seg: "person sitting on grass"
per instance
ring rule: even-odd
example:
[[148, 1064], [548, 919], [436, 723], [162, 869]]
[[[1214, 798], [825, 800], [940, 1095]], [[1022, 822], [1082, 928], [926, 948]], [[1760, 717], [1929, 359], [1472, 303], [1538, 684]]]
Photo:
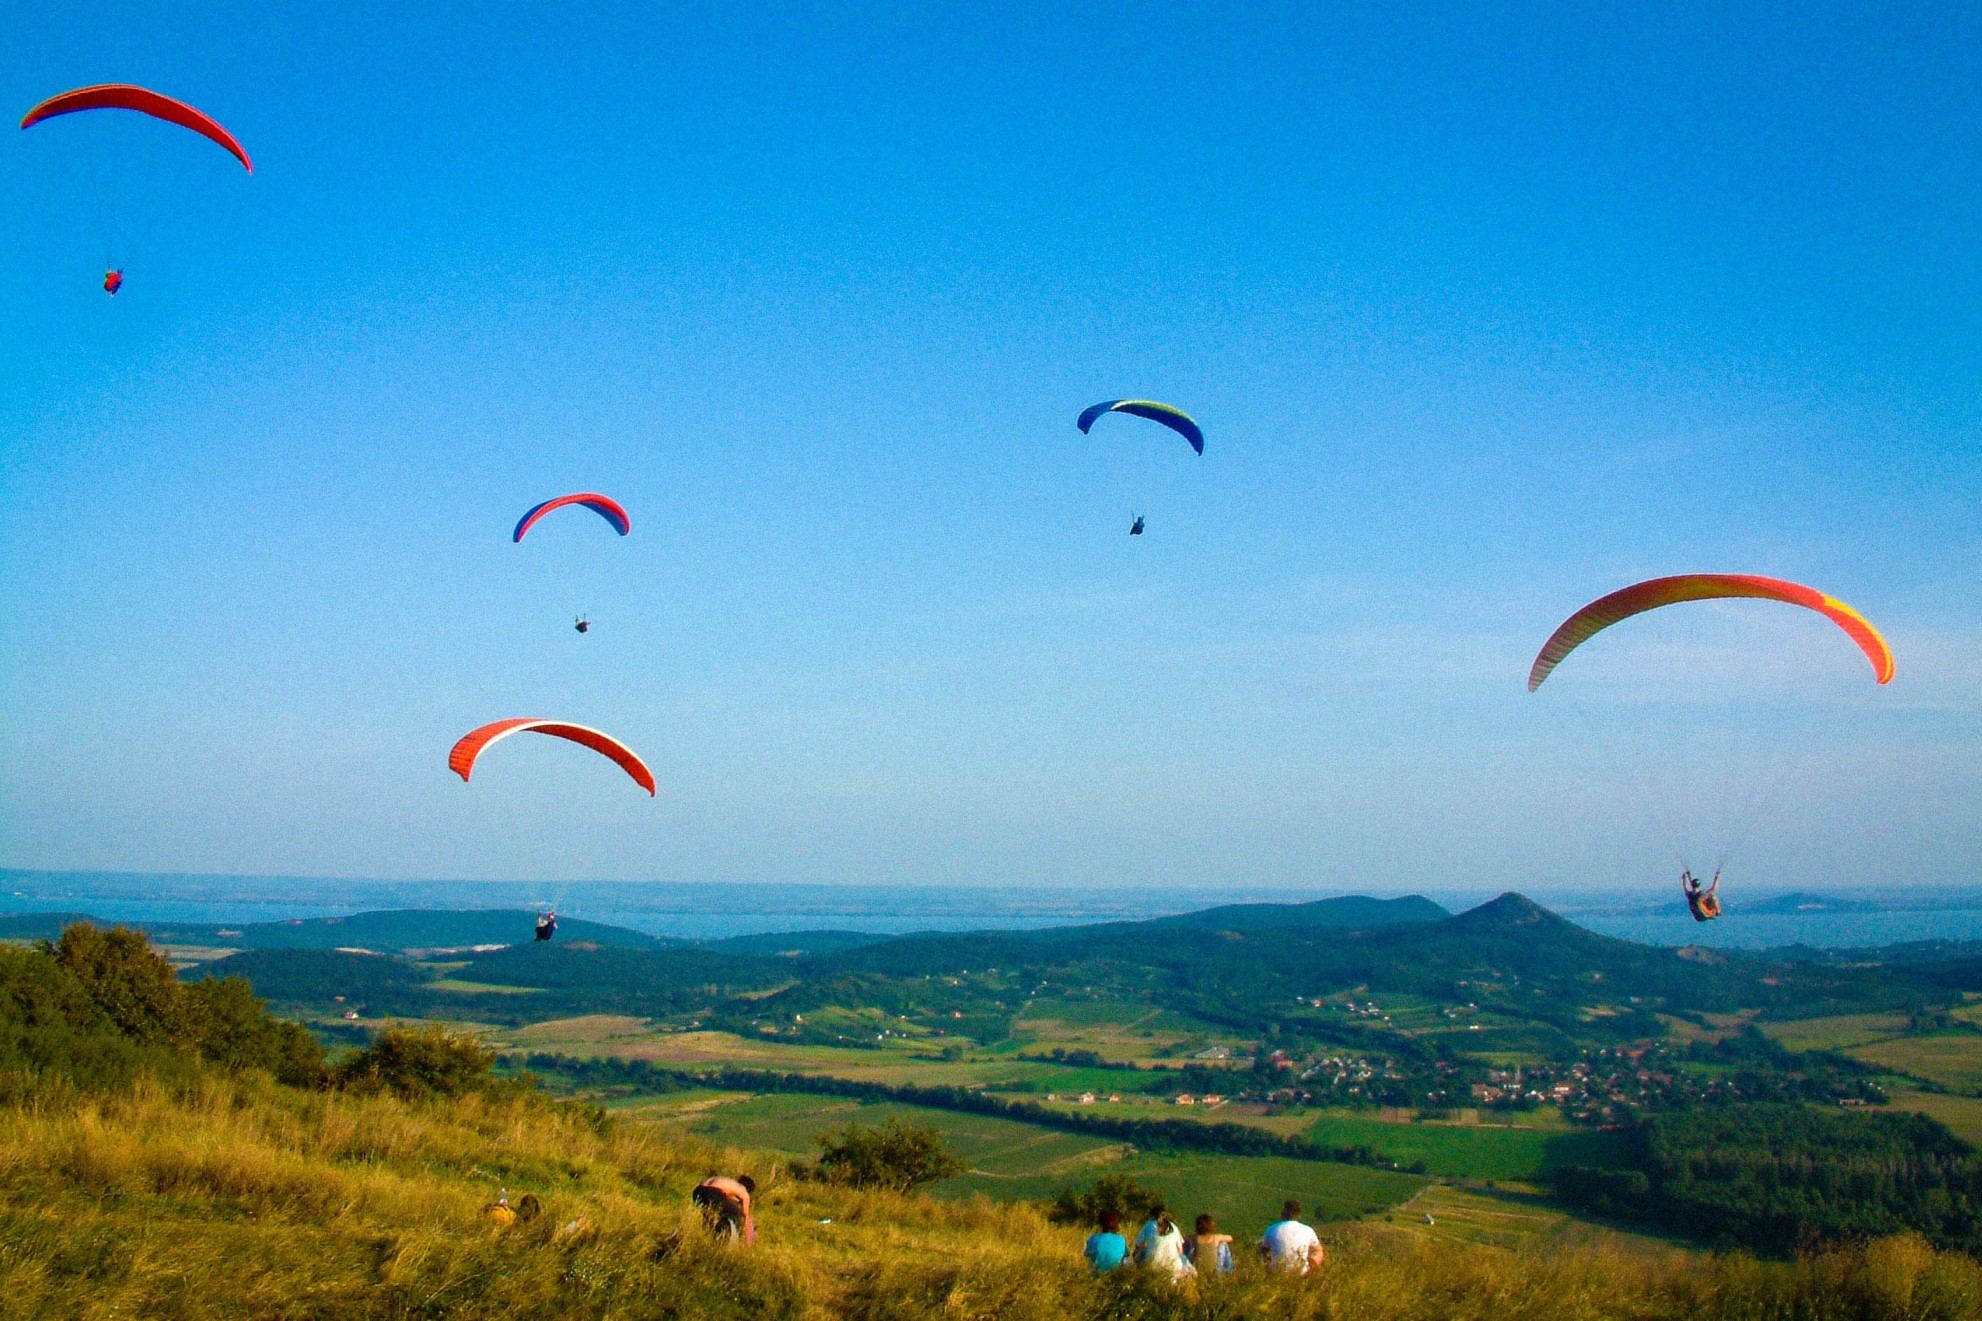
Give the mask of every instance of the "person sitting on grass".
[[733, 1179], [723, 1176], [715, 1176], [705, 1180], [693, 1190], [692, 1199], [701, 1212], [710, 1231], [720, 1240], [750, 1245], [755, 1243], [754, 1224], [751, 1208], [755, 1189], [754, 1180], [747, 1174]]
[[1269, 1226], [1259, 1243], [1262, 1259], [1275, 1271], [1305, 1275], [1322, 1263], [1324, 1256], [1322, 1245], [1314, 1230], [1300, 1220], [1301, 1206], [1297, 1200], [1289, 1199], [1283, 1204], [1282, 1219]]
[[1199, 1274], [1230, 1274], [1235, 1270], [1231, 1248], [1232, 1236], [1217, 1232], [1214, 1216], [1201, 1213], [1195, 1220], [1195, 1233], [1185, 1242], [1185, 1256]]
[[1116, 1211], [1104, 1209], [1098, 1214], [1099, 1230], [1087, 1239], [1084, 1249], [1084, 1254], [1092, 1270], [1098, 1273], [1106, 1272], [1121, 1268], [1127, 1256], [1127, 1243], [1120, 1231], [1120, 1216]]
[[1145, 1268], [1169, 1274], [1173, 1278], [1182, 1278], [1196, 1273], [1184, 1255], [1184, 1235], [1161, 1204], [1150, 1209], [1150, 1217], [1138, 1234], [1134, 1249], [1135, 1260]]

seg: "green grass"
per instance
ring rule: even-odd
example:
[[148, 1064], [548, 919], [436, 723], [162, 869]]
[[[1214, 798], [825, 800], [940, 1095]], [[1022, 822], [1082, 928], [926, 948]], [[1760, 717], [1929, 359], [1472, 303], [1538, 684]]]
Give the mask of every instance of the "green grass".
[[1950, 1095], [1906, 1089], [1893, 1089], [1890, 1094], [1892, 1109], [1913, 1111], [1924, 1114], [1941, 1123], [1963, 1140], [1982, 1147], [1982, 1098]]
[[1317, 1121], [1307, 1132], [1312, 1140], [1330, 1146], [1366, 1145], [1407, 1165], [1421, 1160], [1432, 1174], [1446, 1177], [1535, 1183], [1544, 1179], [1551, 1171], [1565, 1165], [1619, 1166], [1625, 1160], [1625, 1144], [1621, 1134], [1592, 1131], [1436, 1123], [1388, 1123], [1362, 1117], [1330, 1116]]
[[1229, 1232], [1255, 1234], [1276, 1217], [1281, 1200], [1298, 1197], [1317, 1221], [1340, 1221], [1376, 1214], [1413, 1196], [1425, 1180], [1388, 1171], [1293, 1159], [1131, 1152], [1121, 1144], [1017, 1122], [889, 1103], [865, 1104], [839, 1098], [775, 1095], [717, 1106], [685, 1118], [687, 1128], [704, 1139], [802, 1156], [816, 1154], [815, 1136], [855, 1123], [874, 1126], [892, 1117], [935, 1128], [967, 1167], [967, 1173], [930, 1189], [937, 1197], [958, 1198], [980, 1193], [997, 1201], [1046, 1200], [1064, 1186], [1083, 1186], [1105, 1172], [1127, 1174], [1159, 1191], [1187, 1216], [1210, 1211]]
[[1908, 1037], [1851, 1048], [1848, 1053], [1859, 1060], [1969, 1094], [1982, 1093], [1982, 1034], [1963, 1034], [1959, 1035]]
[[449, 978], [442, 978], [429, 983], [432, 988], [460, 993], [499, 995], [525, 995], [542, 994], [541, 988], [480, 983]]
[[1767, 1036], [1793, 1051], [1822, 1050], [1840, 1050], [1887, 1041], [1904, 1033], [1910, 1021], [1907, 1016], [1894, 1014], [1861, 1014], [1762, 1024], [1761, 1029]]

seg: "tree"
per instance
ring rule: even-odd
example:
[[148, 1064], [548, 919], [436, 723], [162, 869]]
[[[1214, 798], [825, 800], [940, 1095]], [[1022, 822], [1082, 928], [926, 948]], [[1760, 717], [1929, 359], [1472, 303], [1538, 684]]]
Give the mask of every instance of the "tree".
[[1101, 1176], [1086, 1192], [1076, 1192], [1072, 1187], [1062, 1187], [1048, 1211], [1049, 1220], [1063, 1224], [1090, 1225], [1098, 1223], [1102, 1211], [1114, 1211], [1126, 1224], [1146, 1219], [1152, 1208], [1165, 1203], [1161, 1194], [1135, 1181], [1131, 1176], [1111, 1173]]
[[387, 1090], [407, 1098], [450, 1097], [488, 1087], [495, 1054], [471, 1034], [452, 1031], [438, 1024], [415, 1029], [390, 1028], [380, 1034], [371, 1045], [345, 1060], [336, 1070], [336, 1079], [341, 1087], [361, 1091]]
[[877, 1129], [851, 1123], [837, 1135], [822, 1134], [816, 1139], [822, 1149], [817, 1169], [827, 1181], [857, 1188], [888, 1188], [904, 1192], [962, 1173], [963, 1165], [946, 1147], [934, 1127], [914, 1127], [892, 1117]]

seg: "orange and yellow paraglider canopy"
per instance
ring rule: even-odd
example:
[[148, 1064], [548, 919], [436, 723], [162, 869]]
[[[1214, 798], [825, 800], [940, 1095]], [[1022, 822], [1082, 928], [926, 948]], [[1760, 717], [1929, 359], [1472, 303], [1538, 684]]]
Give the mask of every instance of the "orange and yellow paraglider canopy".
[[1605, 628], [1637, 614], [1681, 602], [1733, 598], [1765, 599], [1798, 606], [1824, 614], [1850, 636], [1871, 662], [1877, 682], [1884, 685], [1892, 679], [1896, 663], [1888, 645], [1873, 625], [1848, 604], [1808, 587], [1778, 579], [1739, 574], [1695, 574], [1656, 578], [1621, 589], [1582, 607], [1561, 624], [1542, 647], [1531, 668], [1527, 689], [1534, 691], [1572, 650]]

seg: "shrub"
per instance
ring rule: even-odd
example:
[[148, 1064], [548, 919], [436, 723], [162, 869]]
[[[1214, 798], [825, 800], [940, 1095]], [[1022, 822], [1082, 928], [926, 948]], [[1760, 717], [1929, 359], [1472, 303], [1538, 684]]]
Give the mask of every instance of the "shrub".
[[451, 1097], [488, 1088], [493, 1081], [491, 1070], [496, 1055], [474, 1037], [436, 1024], [414, 1029], [390, 1028], [380, 1034], [371, 1045], [343, 1061], [335, 1072], [339, 1086], [357, 1091], [384, 1091], [408, 1098]]
[[850, 1123], [839, 1135], [821, 1134], [817, 1140], [822, 1149], [817, 1168], [826, 1181], [857, 1188], [887, 1188], [905, 1192], [961, 1173], [964, 1165], [946, 1148], [935, 1128], [911, 1126], [893, 1117], [877, 1129]]

